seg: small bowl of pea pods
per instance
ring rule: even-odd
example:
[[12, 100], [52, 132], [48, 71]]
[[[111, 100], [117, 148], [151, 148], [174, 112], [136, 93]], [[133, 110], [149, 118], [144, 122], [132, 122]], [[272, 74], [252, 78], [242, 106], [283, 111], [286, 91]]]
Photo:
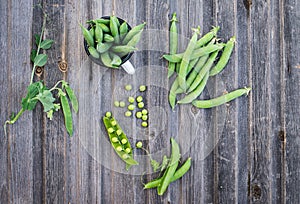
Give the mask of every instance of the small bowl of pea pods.
[[140, 24], [132, 28], [126, 21], [113, 15], [111, 16], [104, 16], [98, 19], [90, 20], [87, 21], [89, 27], [85, 28], [84, 26], [80, 25], [84, 39], [84, 47], [87, 54], [92, 61], [97, 64], [103, 66], [110, 68], [117, 69], [121, 67], [129, 74], [134, 74], [135, 70], [133, 66], [129, 60], [135, 51], [137, 50], [136, 45], [139, 41], [146, 23]]

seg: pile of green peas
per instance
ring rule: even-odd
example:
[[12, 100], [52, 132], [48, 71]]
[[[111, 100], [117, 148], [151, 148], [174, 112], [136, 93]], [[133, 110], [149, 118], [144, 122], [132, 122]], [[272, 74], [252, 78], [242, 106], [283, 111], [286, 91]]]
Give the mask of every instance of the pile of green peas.
[[139, 41], [141, 37], [144, 27], [146, 23], [139, 24], [131, 29], [127, 22], [120, 19], [113, 15], [107, 18], [103, 18], [92, 20], [87, 21], [89, 28], [87, 29], [81, 25], [81, 29], [86, 43], [88, 47], [88, 52], [94, 59], [99, 60], [107, 67], [112, 68], [119, 68], [122, 63], [122, 58], [126, 57], [130, 53], [137, 50], [136, 45]]
[[[200, 28], [194, 29], [194, 33], [187, 46], [186, 50], [182, 53], [176, 53], [177, 51], [178, 37], [176, 23], [177, 22], [176, 13], [174, 13], [171, 20], [170, 33], [170, 54], [162, 56], [169, 62], [168, 71], [168, 77], [172, 77], [173, 73], [178, 73], [170, 89], [169, 96], [169, 102], [172, 109], [174, 109], [176, 104], [187, 104], [191, 103], [198, 108], [212, 108], [223, 104], [243, 95], [248, 94], [251, 88], [247, 87], [239, 89], [213, 99], [205, 100], [196, 100], [202, 93], [210, 77], [214, 76], [221, 72], [226, 66], [233, 51], [234, 45], [236, 40], [235, 36], [230, 38], [227, 43], [221, 43], [216, 40], [216, 37], [219, 27], [215, 27], [209, 32], [199, 39], [198, 38]], [[181, 99], [177, 100], [177, 95], [185, 93]], [[218, 57], [220, 55], [219, 60], [214, 64]], [[221, 50], [224, 51], [220, 54]]]
[[[124, 114], [126, 117], [130, 117], [134, 115], [135, 115], [136, 118], [141, 120], [141, 126], [144, 127], [148, 127], [148, 111], [145, 107], [145, 105], [143, 97], [140, 95], [136, 97], [130, 96], [128, 97], [127, 102], [128, 102], [127, 109]], [[114, 102], [114, 106], [123, 108], [126, 107], [126, 103], [125, 101], [121, 101], [115, 100]], [[147, 88], [145, 85], [140, 85], [139, 88], [139, 92], [145, 92]], [[132, 89], [132, 85], [128, 84], [129, 85], [125, 85], [125, 90], [127, 91], [131, 91]]]

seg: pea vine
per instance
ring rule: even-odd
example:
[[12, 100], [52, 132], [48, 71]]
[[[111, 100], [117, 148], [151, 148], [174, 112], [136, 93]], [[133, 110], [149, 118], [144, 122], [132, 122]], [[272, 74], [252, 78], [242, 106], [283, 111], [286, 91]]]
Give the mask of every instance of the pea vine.
[[[67, 132], [72, 137], [73, 133], [72, 112], [69, 105], [71, 105], [75, 113], [79, 112], [78, 111], [78, 101], [76, 96], [74, 92], [66, 81], [62, 80], [58, 81], [53, 87], [49, 89], [42, 80], [36, 81], [38, 82], [33, 82], [34, 74], [37, 67], [43, 67], [47, 63], [48, 59], [47, 54], [40, 54], [41, 50], [46, 50], [50, 49], [54, 41], [49, 39], [42, 39], [46, 24], [47, 15], [48, 14], [44, 13], [44, 18], [42, 28], [40, 35], [35, 34], [35, 43], [38, 49], [32, 49], [31, 53], [30, 58], [33, 63], [32, 73], [31, 74], [30, 83], [27, 88], [27, 94], [22, 100], [21, 104], [22, 108], [14, 117], [14, 115], [8, 120], [4, 124], [4, 131], [6, 136], [6, 124], [14, 124], [26, 110], [30, 111], [34, 109], [39, 101], [42, 104], [44, 112], [47, 114], [47, 119], [48, 117], [51, 121], [54, 113], [62, 109], [64, 115], [65, 125]], [[60, 103], [56, 102], [59, 98]]]

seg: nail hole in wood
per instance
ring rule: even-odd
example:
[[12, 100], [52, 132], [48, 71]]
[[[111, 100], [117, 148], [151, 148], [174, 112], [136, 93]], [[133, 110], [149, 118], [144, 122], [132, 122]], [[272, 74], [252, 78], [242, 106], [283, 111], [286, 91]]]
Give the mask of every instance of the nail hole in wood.
[[63, 61], [60, 61], [58, 64], [58, 66], [61, 72], [66, 72], [68, 70], [68, 66], [67, 62]]
[[282, 130], [280, 130], [278, 135], [280, 140], [283, 142], [285, 139], [285, 132]]
[[36, 74], [39, 78], [43, 73], [43, 69], [45, 68], [41, 67], [38, 67], [40, 66], [36, 67], [35, 72], [35, 76]]
[[196, 107], [195, 106], [191, 106], [191, 111], [195, 116], [199, 111], [200, 110]]
[[252, 196], [257, 200], [259, 200], [261, 197], [261, 193], [262, 195], [261, 189], [258, 184], [253, 184], [252, 187]]

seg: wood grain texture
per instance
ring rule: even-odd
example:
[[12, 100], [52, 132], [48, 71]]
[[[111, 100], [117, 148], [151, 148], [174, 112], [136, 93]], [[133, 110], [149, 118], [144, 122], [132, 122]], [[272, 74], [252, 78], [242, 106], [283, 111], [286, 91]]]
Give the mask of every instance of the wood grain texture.
[[[25, 94], [32, 67], [29, 57], [35, 34], [40, 32], [42, 21], [42, 11], [37, 5], [41, 5], [48, 16], [44, 37], [55, 41], [52, 48], [46, 51], [50, 58], [41, 77], [35, 76], [35, 80], [43, 79], [49, 88], [59, 80], [64, 79], [69, 82], [79, 99], [79, 113], [73, 117], [74, 135], [70, 138], [65, 130], [62, 112], [55, 113], [53, 121], [47, 119], [39, 103], [33, 112], [26, 111], [15, 124], [9, 126], [6, 138], [1, 128], [0, 151], [0, 203], [299, 203], [299, 179], [300, 175], [299, 148], [299, 131], [300, 77], [299, 46], [300, 30], [299, 1], [293, 0], [242, 1], [208, 0], [193, 1], [171, 0], [123, 1], [119, 0], [85, 1], [34, 0], [19, 2], [10, 0], [0, 4], [1, 20], [0, 44], [3, 51], [0, 55], [2, 73], [0, 77], [1, 98], [0, 105], [0, 120], [2, 125], [12, 112], [17, 112], [21, 107], [20, 101]], [[224, 42], [235, 34], [237, 41], [233, 54], [225, 70], [215, 77], [211, 77], [201, 98], [210, 98], [244, 86], [252, 86], [251, 94], [214, 109], [199, 110], [187, 105], [176, 106], [173, 112], [168, 105], [168, 89], [174, 78], [167, 80], [167, 64], [160, 56], [169, 50], [168, 38], [169, 20], [173, 12], [177, 12], [179, 37], [179, 52], [185, 49], [192, 34], [192, 28], [200, 26], [202, 35], [216, 25], [220, 26], [218, 37]], [[85, 24], [85, 20], [113, 14], [124, 19], [132, 26], [147, 22], [142, 40], [137, 46], [139, 50], [135, 52], [130, 61], [136, 67], [136, 74], [131, 76], [123, 70], [112, 70], [96, 64], [87, 57], [83, 45], [83, 38], [78, 22]], [[183, 161], [192, 156], [192, 169], [181, 179], [171, 184], [164, 196], [158, 196], [156, 189], [143, 190], [143, 184], [159, 175], [152, 172], [148, 157], [143, 150], [133, 150], [140, 165], [126, 172], [123, 164], [110, 146], [101, 118], [107, 111], [112, 111], [128, 136], [133, 146], [140, 139], [156, 160], [161, 161], [162, 154], [170, 155], [170, 137], [174, 137], [180, 145]], [[123, 118], [124, 110], [113, 107], [114, 100], [126, 100], [128, 96], [142, 95], [149, 110], [149, 128], [141, 129], [139, 121], [133, 118]], [[64, 74], [57, 66], [62, 61], [68, 64], [68, 70]], [[146, 84], [148, 89], [144, 94], [137, 91], [140, 84]], [[123, 88], [125, 84], [131, 84], [135, 89], [128, 93]]]

